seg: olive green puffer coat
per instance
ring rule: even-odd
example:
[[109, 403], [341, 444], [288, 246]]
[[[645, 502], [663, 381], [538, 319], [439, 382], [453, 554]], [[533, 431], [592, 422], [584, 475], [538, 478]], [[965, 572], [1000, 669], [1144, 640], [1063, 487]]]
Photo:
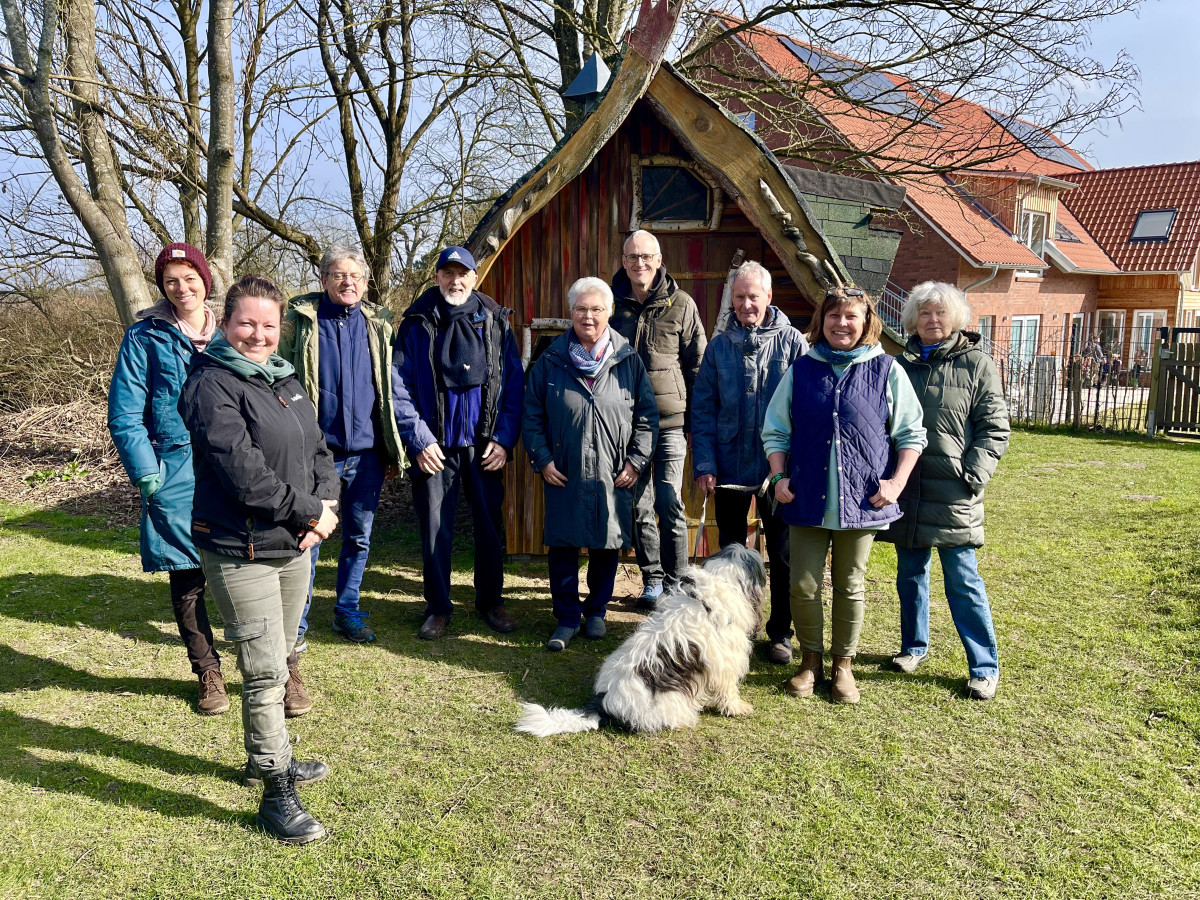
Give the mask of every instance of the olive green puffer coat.
[[1010, 432], [1009, 415], [998, 373], [990, 356], [979, 347], [979, 334], [959, 331], [932, 352], [928, 360], [921, 360], [919, 339], [914, 335], [898, 358], [924, 408], [924, 424], [929, 442], [898, 501], [903, 515], [878, 537], [905, 547], [982, 546], [984, 542], [984, 490], [1008, 444]]

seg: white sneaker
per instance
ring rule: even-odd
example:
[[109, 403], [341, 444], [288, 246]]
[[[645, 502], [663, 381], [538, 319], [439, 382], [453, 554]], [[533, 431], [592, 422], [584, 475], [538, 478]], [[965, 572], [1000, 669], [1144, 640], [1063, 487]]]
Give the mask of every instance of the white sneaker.
[[916, 655], [909, 653], [903, 653], [897, 655], [892, 658], [892, 663], [894, 667], [900, 671], [911, 675], [926, 659], [927, 654]]
[[968, 697], [975, 700], [985, 701], [993, 699], [997, 691], [999, 675], [984, 677], [973, 677], [968, 681], [967, 688]]

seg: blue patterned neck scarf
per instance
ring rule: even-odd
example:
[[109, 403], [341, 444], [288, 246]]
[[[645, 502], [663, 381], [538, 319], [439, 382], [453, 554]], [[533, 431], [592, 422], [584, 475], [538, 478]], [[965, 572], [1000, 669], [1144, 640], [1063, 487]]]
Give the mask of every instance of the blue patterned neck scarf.
[[873, 345], [862, 345], [851, 350], [844, 351], [833, 349], [823, 337], [817, 347], [821, 357], [834, 366], [846, 366], [859, 358], [866, 352], [875, 346]]
[[569, 353], [572, 362], [582, 375], [591, 378], [595, 377], [611, 344], [611, 336], [608, 328], [597, 341], [590, 351], [583, 346], [573, 328], [569, 333], [568, 343]]

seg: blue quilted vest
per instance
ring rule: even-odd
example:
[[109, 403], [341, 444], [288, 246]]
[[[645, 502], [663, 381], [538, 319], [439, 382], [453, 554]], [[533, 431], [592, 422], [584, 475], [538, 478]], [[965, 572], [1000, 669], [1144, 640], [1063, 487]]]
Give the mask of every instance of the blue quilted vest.
[[810, 355], [798, 358], [793, 366], [792, 430], [789, 478], [796, 499], [780, 507], [781, 516], [789, 525], [819, 527], [825, 515], [831, 444], [835, 444], [841, 495], [839, 525], [848, 529], [881, 526], [901, 518], [898, 503], [877, 510], [868, 501], [877, 491], [880, 480], [892, 476], [897, 458], [888, 431], [887, 379], [894, 358], [884, 353], [867, 361], [851, 365], [840, 383], [831, 365]]

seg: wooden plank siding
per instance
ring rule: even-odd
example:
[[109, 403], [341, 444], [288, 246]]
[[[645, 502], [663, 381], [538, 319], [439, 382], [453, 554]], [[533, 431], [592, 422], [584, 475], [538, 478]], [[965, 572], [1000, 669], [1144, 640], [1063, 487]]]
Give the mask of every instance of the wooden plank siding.
[[[535, 318], [567, 318], [567, 289], [579, 277], [593, 275], [609, 281], [620, 266], [621, 247], [628, 234], [633, 191], [630, 160], [632, 155], [664, 154], [692, 158], [643, 100], [638, 102], [631, 114], [578, 177], [571, 180], [516, 230], [482, 278], [480, 289], [514, 311], [513, 328], [523, 350], [525, 326]], [[775, 301], [801, 329], [806, 326], [813, 309], [771, 247], [734, 199], [726, 197], [719, 230], [674, 231], [658, 233], [665, 267], [696, 300], [707, 332], [711, 335], [729, 265], [737, 249], [743, 250], [747, 259], [760, 261], [773, 273]], [[523, 448], [519, 446], [506, 472], [507, 548], [513, 554], [542, 554], [542, 519], [544, 510], [541, 479], [531, 470]], [[686, 504], [691, 518], [699, 517], [700, 503], [691, 478], [690, 454], [685, 475]], [[535, 345], [540, 334], [534, 331], [531, 342]]]

